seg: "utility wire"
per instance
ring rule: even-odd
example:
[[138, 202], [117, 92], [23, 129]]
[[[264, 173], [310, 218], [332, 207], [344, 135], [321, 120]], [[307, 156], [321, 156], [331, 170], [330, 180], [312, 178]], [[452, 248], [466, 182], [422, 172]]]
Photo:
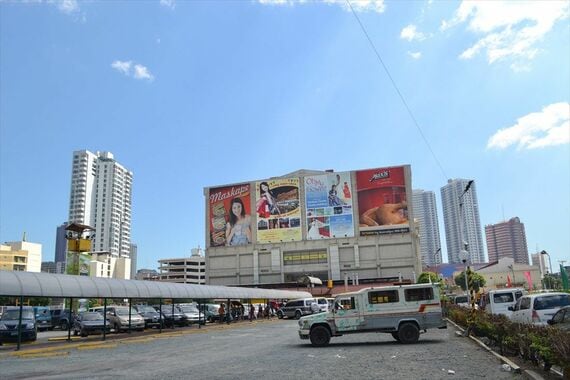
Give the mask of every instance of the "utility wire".
[[358, 22], [370, 45], [375, 53], [376, 56], [391, 82], [398, 95], [405, 107], [408, 113], [421, 136], [428, 148], [432, 156], [436, 162], [444, 177], [446, 181], [448, 178], [441, 164], [432, 148], [424, 134], [420, 126], [393, 78], [370, 37], [366, 29], [356, 13], [350, 1], [351, 0], [345, 0], [350, 8], [354, 16]]

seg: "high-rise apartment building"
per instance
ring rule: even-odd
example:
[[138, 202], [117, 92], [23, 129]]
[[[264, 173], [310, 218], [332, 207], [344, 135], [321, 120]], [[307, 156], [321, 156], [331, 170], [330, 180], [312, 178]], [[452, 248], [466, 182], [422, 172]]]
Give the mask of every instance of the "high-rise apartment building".
[[462, 244], [461, 240], [467, 244], [468, 258], [469, 263], [481, 263], [485, 262], [485, 257], [484, 253], [480, 219], [475, 182], [467, 179], [450, 179], [447, 184], [441, 188], [441, 192], [448, 258], [449, 263], [461, 263], [464, 258], [460, 253], [462, 248]]
[[529, 264], [528, 251], [524, 225], [517, 216], [507, 221], [485, 226], [485, 232], [489, 262], [495, 262], [504, 257], [508, 257], [513, 258], [515, 263], [525, 264]]
[[92, 252], [107, 252], [114, 256], [129, 257], [131, 238], [131, 190], [133, 173], [114, 160], [113, 154], [109, 152], [98, 152], [94, 153], [84, 150], [73, 152], [73, 157], [69, 214], [69, 221], [90, 226], [95, 228], [95, 235], [92, 242]]
[[55, 250], [54, 261], [56, 264], [61, 262], [65, 263], [66, 259], [67, 248], [66, 229], [68, 223], [65, 222], [61, 225], [57, 227], [56, 234], [56, 239]]
[[440, 235], [438, 221], [435, 194], [433, 191], [426, 191], [419, 189], [413, 191], [413, 205], [414, 215], [418, 222], [420, 234], [420, 253], [423, 266], [429, 265], [430, 266], [437, 265], [442, 263]]

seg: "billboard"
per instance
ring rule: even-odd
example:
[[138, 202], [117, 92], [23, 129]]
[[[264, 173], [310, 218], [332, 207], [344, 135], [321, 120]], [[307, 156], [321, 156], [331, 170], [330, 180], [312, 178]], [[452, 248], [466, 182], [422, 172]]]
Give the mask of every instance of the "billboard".
[[90, 276], [90, 270], [91, 254], [84, 252], [69, 252], [69, 250], [66, 254], [66, 274], [73, 275], [77, 275]]
[[359, 226], [360, 236], [365, 236], [389, 233], [409, 232], [407, 201], [404, 166], [396, 167], [364, 170], [356, 172], [356, 187], [359, 212]]
[[302, 239], [301, 226], [301, 220], [299, 182], [299, 178], [289, 178], [285, 179], [275, 179], [256, 183], [256, 203], [257, 225], [257, 243], [266, 243], [284, 241], [298, 241]]
[[348, 171], [341, 173], [333, 173], [329, 174], [305, 177], [305, 199], [307, 227], [307, 239], [311, 240], [320, 239], [342, 237], [354, 237], [354, 230], [352, 200], [352, 189], [350, 173]]
[[251, 216], [250, 203], [251, 205], [250, 190], [250, 183], [235, 185], [209, 189], [209, 216], [210, 246], [214, 247], [223, 246], [236, 246], [250, 244], [252, 241]]

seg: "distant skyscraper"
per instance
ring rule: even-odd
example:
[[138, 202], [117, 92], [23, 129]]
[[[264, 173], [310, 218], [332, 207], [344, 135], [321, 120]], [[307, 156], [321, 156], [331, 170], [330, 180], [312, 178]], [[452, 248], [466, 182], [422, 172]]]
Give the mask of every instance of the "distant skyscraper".
[[517, 216], [508, 221], [485, 226], [485, 231], [489, 262], [495, 262], [504, 257], [509, 257], [514, 259], [515, 263], [529, 264], [528, 251], [524, 225]]
[[420, 232], [420, 252], [423, 265], [437, 265], [442, 263], [440, 235], [438, 221], [436, 205], [435, 193], [431, 191], [418, 190], [413, 190], [413, 205], [414, 217], [418, 219]]
[[[460, 256], [461, 246], [460, 236], [463, 235], [463, 241], [468, 243], [469, 263], [481, 263], [485, 262], [485, 257], [483, 247], [483, 243], [475, 182], [472, 183], [468, 191], [463, 193], [470, 180], [464, 179], [450, 179], [447, 184], [441, 188], [441, 193], [446, 237], [446, 241], [449, 263], [461, 263], [463, 258]], [[463, 204], [461, 213], [463, 221], [460, 221], [460, 196]], [[459, 231], [461, 226], [462, 232]]]
[[58, 262], [65, 262], [66, 260], [67, 247], [66, 232], [65, 228], [67, 227], [68, 223], [64, 223], [57, 227], [56, 234], [56, 239], [55, 252], [54, 261], [57, 265]]
[[114, 160], [113, 154], [109, 152], [100, 152], [92, 153], [85, 150], [73, 152], [69, 217], [69, 221], [81, 224], [85, 224], [95, 228], [95, 234], [92, 246], [92, 251], [107, 252], [115, 256], [129, 256], [131, 237], [131, 190], [133, 173]]

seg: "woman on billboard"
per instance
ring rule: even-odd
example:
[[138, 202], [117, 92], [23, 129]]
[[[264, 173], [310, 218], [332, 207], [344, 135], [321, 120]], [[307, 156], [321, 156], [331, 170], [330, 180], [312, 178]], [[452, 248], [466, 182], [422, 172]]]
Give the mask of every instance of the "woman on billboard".
[[280, 214], [280, 210], [277, 206], [275, 198], [272, 191], [271, 191], [267, 182], [261, 182], [259, 189], [260, 197], [256, 205], [258, 216], [262, 218], [269, 218], [271, 214]]
[[229, 221], [226, 227], [226, 241], [228, 246], [245, 245], [251, 242], [251, 217], [245, 213], [243, 202], [240, 198], [235, 198], [231, 201]]

